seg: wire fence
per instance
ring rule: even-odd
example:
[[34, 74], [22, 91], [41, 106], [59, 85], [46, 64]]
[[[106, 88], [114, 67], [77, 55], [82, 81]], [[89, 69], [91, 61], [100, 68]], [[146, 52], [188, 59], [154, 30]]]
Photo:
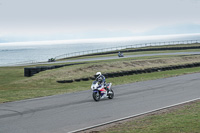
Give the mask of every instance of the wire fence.
[[67, 58], [71, 57], [80, 56], [92, 54], [97, 53], [102, 53], [112, 51], [117, 51], [125, 49], [138, 48], [140, 48], [150, 46], [154, 46], [169, 45], [184, 44], [191, 44], [200, 43], [200, 41], [198, 40], [185, 40], [183, 41], [176, 41], [160, 42], [155, 42], [147, 43], [137, 44], [129, 45], [114, 47], [100, 49], [96, 49], [84, 51], [80, 51], [71, 53], [63, 54], [55, 57], [55, 60]]

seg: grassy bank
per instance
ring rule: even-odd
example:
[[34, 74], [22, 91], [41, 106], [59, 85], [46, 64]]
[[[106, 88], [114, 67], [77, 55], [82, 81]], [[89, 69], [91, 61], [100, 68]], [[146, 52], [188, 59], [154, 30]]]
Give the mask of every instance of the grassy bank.
[[199, 112], [200, 106], [200, 101], [197, 101], [192, 103], [165, 110], [156, 112], [152, 114], [148, 115], [144, 117], [141, 117], [130, 120], [128, 122], [115, 124], [114, 126], [108, 128], [101, 131], [103, 133], [200, 133], [200, 110]]
[[[200, 55], [172, 55], [166, 56], [152, 56], [129, 58], [123, 58], [112, 60], [84, 62], [87, 64], [81, 64], [72, 66], [68, 66], [56, 69], [49, 70], [41, 72], [31, 77], [24, 77], [24, 67], [0, 67], [0, 103], [20, 100], [38, 97], [67, 93], [90, 89], [91, 81], [86, 81], [76, 82], [65, 84], [57, 83], [58, 80], [65, 80], [81, 78], [90, 77], [94, 75], [97, 71], [101, 71], [103, 73], [115, 72], [131, 70], [150, 68], [155, 67], [159, 67], [173, 65], [177, 65], [189, 63], [200, 62]], [[175, 70], [151, 73], [127, 76], [112, 78], [108, 78], [106, 82], [111, 82], [115, 85], [130, 83], [161, 78], [165, 78], [189, 73], [193, 73], [200, 72], [200, 68], [190, 68], [186, 69]], [[194, 49], [195, 50], [187, 50], [190, 51], [199, 51]], [[142, 53], [139, 52], [139, 54], [144, 54], [144, 52]]]
[[[75, 82], [67, 84], [68, 83], [64, 84], [57, 83], [55, 77], [51, 76], [47, 78], [43, 78], [43, 74], [48, 74], [56, 70], [47, 71], [37, 75], [30, 78], [25, 78], [23, 75], [23, 69], [19, 68], [6, 68], [2, 71], [3, 68], [0, 68], [1, 73], [0, 76], [2, 80], [0, 80], [0, 103], [20, 100], [38, 97], [60, 94], [90, 89], [91, 81], [87, 81]], [[159, 72], [142, 74], [127, 76], [113, 78], [109, 78], [108, 77], [107, 82], [112, 82], [114, 86], [115, 85], [130, 83], [155, 79], [164, 78], [181, 75], [185, 74], [192, 73], [200, 72], [200, 68], [198, 67], [196, 68], [191, 68], [175, 70]], [[13, 74], [9, 76], [6, 72], [12, 73], [13, 71]], [[7, 71], [4, 70], [6, 69]]]
[[101, 71], [103, 73], [117, 72], [122, 71], [133, 70], [150, 68], [155, 67], [160, 67], [172, 65], [177, 65], [189, 63], [199, 62], [200, 60], [200, 56], [198, 55], [191, 55], [186, 56], [180, 55], [178, 56], [158, 56], [144, 57], [120, 59], [103, 61], [94, 62], [90, 62], [90, 63], [73, 66], [64, 67], [56, 70], [55, 71], [47, 72], [38, 75], [40, 75], [41, 76], [30, 77], [34, 80], [44, 78], [46, 79], [50, 77], [55, 79], [56, 80], [67, 80], [83, 78], [90, 77], [94, 75], [97, 71]]

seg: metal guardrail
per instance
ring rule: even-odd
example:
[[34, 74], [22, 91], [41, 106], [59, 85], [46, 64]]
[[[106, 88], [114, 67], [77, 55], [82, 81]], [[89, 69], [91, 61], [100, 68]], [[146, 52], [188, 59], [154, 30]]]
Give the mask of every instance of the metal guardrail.
[[55, 60], [66, 58], [72, 57], [85, 55], [97, 53], [100, 53], [112, 51], [116, 51], [124, 49], [133, 48], [138, 48], [150, 46], [154, 46], [169, 45], [184, 44], [189, 44], [200, 43], [200, 41], [198, 40], [186, 40], [182, 41], [176, 41], [160, 42], [145, 43], [139, 44], [127, 45], [123, 46], [113, 47], [101, 49], [96, 49], [84, 51], [80, 51], [71, 53], [63, 54], [55, 57]]
[[[138, 48], [150, 46], [172, 45], [181, 44], [191, 44], [200, 43], [200, 40], [184, 40], [182, 41], [176, 41], [160, 42], [145, 43], [139, 44], [127, 45], [123, 46], [113, 47], [101, 49], [96, 49], [84, 51], [75, 52], [71, 53], [63, 54], [55, 57], [56, 60], [66, 58], [85, 55], [97, 53], [100, 53], [114, 51], [126, 49], [131, 48]], [[9, 66], [25, 64], [36, 64], [40, 62], [33, 60], [28, 60], [30, 61], [25, 61], [21, 62], [11, 63], [0, 65], [1, 66]]]

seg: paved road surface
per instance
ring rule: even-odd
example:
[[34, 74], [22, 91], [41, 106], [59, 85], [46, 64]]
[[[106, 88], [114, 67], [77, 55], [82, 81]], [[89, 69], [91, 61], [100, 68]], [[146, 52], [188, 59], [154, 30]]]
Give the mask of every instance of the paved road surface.
[[[78, 59], [74, 59], [74, 60], [72, 59], [63, 61], [49, 62], [34, 63], [26, 64], [11, 64], [9, 65], [9, 64], [5, 66], [21, 66], [35, 65], [42, 64], [40, 65], [45, 64], [53, 64], [51, 65], [58, 63], [70, 63], [77, 62], [92, 61], [107, 60], [115, 59], [119, 59], [120, 58], [116, 55], [117, 56], [102, 57], [94, 58]], [[124, 57], [119, 57], [122, 58], [138, 57], [152, 56], [167, 55], [187, 55], [194, 54], [192, 55], [199, 54], [200, 54], [200, 52], [178, 52], [174, 53], [162, 53], [150, 54], [134, 55], [126, 55], [126, 53]]]
[[[99, 102], [93, 101], [90, 90], [75, 93], [60, 95], [46, 97], [20, 101], [0, 104], [0, 133], [64, 133], [101, 123], [110, 121], [136, 114], [156, 109], [178, 103], [197, 98], [200, 98], [200, 73], [195, 73], [197, 74], [192, 74], [170, 78], [154, 80], [129, 84], [116, 86], [113, 86], [113, 90], [115, 91], [115, 95], [114, 99], [110, 100], [106, 99]], [[90, 86], [88, 84], [88, 89]]]
[[[120, 58], [124, 58], [137, 57], [153, 56], [166, 55], [185, 55], [196, 54], [200, 54], [200, 52], [178, 52], [174, 53], [163, 53], [149, 54], [135, 55], [126, 55], [126, 53], [124, 57], [120, 57]], [[62, 63], [69, 62], [78, 62], [87, 61], [91, 61], [106, 60], [119, 59], [119, 58], [116, 54], [116, 56], [105, 57], [91, 58], [82, 59], [72, 60], [61, 61]]]

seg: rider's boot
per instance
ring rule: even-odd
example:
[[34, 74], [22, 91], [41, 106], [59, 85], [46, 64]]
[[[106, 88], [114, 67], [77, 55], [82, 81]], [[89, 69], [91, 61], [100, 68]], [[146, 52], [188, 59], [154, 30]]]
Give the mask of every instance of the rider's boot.
[[112, 94], [112, 90], [111, 92], [110, 89], [105, 83], [104, 86], [106, 89], [107, 90], [107, 94]]
[[109, 91], [108, 94], [112, 94], [112, 91]]

